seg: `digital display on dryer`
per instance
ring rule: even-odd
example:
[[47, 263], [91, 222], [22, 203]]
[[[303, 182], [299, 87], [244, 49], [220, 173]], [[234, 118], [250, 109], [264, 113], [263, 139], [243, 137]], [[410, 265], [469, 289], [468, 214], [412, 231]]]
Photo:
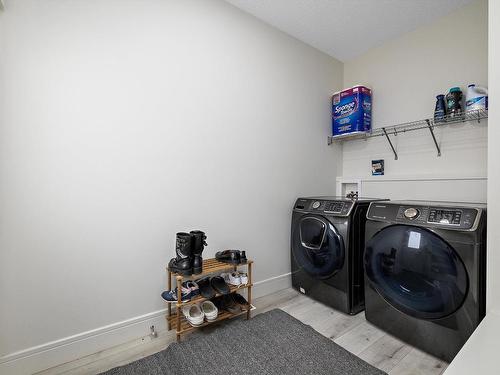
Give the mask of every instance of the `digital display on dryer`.
[[428, 222], [431, 223], [449, 224], [460, 225], [461, 222], [462, 212], [458, 210], [449, 210], [435, 209], [431, 209], [429, 213]]

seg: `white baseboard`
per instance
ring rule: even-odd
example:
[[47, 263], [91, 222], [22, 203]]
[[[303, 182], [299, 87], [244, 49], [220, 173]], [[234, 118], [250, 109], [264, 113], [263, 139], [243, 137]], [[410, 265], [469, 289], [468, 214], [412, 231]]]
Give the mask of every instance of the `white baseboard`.
[[152, 324], [158, 330], [166, 329], [166, 322], [165, 317], [166, 309], [164, 309], [88, 331], [6, 355], [0, 358], [0, 374], [11, 374], [16, 375], [31, 374], [74, 360], [147, 335]]
[[[0, 357], [0, 375], [28, 375], [68, 362], [84, 357], [145, 336], [149, 333], [150, 326], [154, 325], [157, 331], [167, 330], [165, 317], [166, 309], [160, 310], [91, 330], [26, 349]], [[269, 294], [291, 287], [291, 281], [290, 272], [254, 283], [253, 296], [255, 298]]]
[[269, 278], [264, 280], [260, 281], [254, 283], [253, 290], [252, 294], [253, 298], [256, 298], [271, 294], [280, 290], [286, 289], [291, 287], [291, 274], [289, 271], [288, 273]]

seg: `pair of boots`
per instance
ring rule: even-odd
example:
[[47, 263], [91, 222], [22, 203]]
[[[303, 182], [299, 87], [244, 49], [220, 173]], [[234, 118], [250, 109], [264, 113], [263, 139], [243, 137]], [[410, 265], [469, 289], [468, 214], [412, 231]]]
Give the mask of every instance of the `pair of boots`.
[[168, 266], [169, 271], [187, 276], [194, 274], [198, 274], [202, 273], [202, 265], [203, 261], [201, 255], [205, 245], [207, 245], [205, 232], [198, 231], [191, 231], [190, 233], [180, 232], [176, 234], [176, 258], [171, 259]]

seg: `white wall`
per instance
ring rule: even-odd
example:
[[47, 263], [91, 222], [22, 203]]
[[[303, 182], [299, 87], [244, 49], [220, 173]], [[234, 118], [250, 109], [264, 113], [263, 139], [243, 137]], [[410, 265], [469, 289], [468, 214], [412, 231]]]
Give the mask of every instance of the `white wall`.
[[489, 121], [491, 125], [488, 129], [488, 140], [489, 144], [488, 153], [488, 157], [490, 161], [488, 169], [488, 280], [488, 308], [500, 314], [500, 274], [498, 271], [500, 267], [500, 227], [500, 169], [498, 165], [500, 158], [500, 47], [500, 2], [491, 0], [489, 3], [489, 88], [490, 100]]
[[[77, 354], [68, 345], [104, 332], [98, 328], [108, 325], [107, 331], [164, 314], [160, 294], [166, 284], [165, 265], [174, 254], [175, 232], [199, 228], [207, 232], [209, 245], [205, 258], [224, 248], [244, 248], [255, 261], [255, 280], [260, 281], [289, 273], [289, 225], [292, 203], [297, 196], [334, 193], [338, 149], [325, 145], [330, 129], [329, 95], [342, 87], [343, 64], [220, 1], [58, 0], [7, 0], [0, 18], [0, 224], [0, 363], [0, 372], [27, 372], [84, 354], [112, 343], [101, 338], [88, 348], [80, 341]], [[49, 347], [58, 352], [49, 359], [36, 357]], [[32, 361], [20, 370], [19, 361]], [[145, 324], [140, 333], [148, 334]]]
[[[373, 127], [380, 127], [427, 118], [433, 115], [436, 94], [446, 93], [452, 86], [460, 86], [464, 92], [469, 82], [487, 86], [488, 75], [487, 0], [478, 0], [432, 23], [372, 50], [360, 57], [345, 63], [344, 86], [349, 87], [358, 84], [365, 84], [373, 89]], [[399, 155], [399, 160], [395, 160], [387, 141], [383, 137], [373, 138], [366, 141], [352, 141], [343, 143], [343, 178], [355, 177], [368, 181], [363, 186], [363, 195], [377, 194], [379, 190], [372, 184], [371, 171], [371, 159], [385, 159], [385, 176], [374, 180], [411, 179], [407, 184], [387, 181], [386, 196], [393, 198], [404, 196], [408, 198], [441, 199], [444, 194], [449, 200], [465, 200], [484, 201], [486, 197], [487, 153], [487, 120], [480, 124], [472, 123], [462, 124], [436, 129], [436, 135], [443, 155], [439, 158], [429, 131], [423, 130], [392, 137]], [[461, 182], [455, 179], [462, 178], [479, 177], [480, 182], [471, 190], [466, 186], [462, 187]], [[451, 190], [442, 188], [442, 181], [436, 181], [435, 177], [444, 178], [449, 177], [455, 187]]]
[[490, 374], [498, 374], [498, 333], [500, 329], [500, 274], [498, 270], [500, 266], [500, 233], [498, 229], [500, 225], [500, 169], [497, 164], [500, 159], [500, 110], [498, 106], [500, 102], [500, 4], [497, 0], [490, 0], [488, 9], [489, 17], [489, 30], [488, 34], [489, 46], [489, 64], [488, 75], [490, 108], [489, 113], [488, 144], [488, 158], [490, 162], [488, 166], [488, 249], [487, 274], [488, 278], [487, 293], [487, 315], [444, 373], [447, 375]]

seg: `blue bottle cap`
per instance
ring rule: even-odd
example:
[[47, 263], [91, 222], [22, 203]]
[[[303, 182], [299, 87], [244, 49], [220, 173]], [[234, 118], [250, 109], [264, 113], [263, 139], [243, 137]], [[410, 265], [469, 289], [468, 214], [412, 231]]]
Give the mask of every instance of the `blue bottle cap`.
[[461, 91], [459, 87], [454, 87], [450, 88], [449, 92], [459, 92]]

